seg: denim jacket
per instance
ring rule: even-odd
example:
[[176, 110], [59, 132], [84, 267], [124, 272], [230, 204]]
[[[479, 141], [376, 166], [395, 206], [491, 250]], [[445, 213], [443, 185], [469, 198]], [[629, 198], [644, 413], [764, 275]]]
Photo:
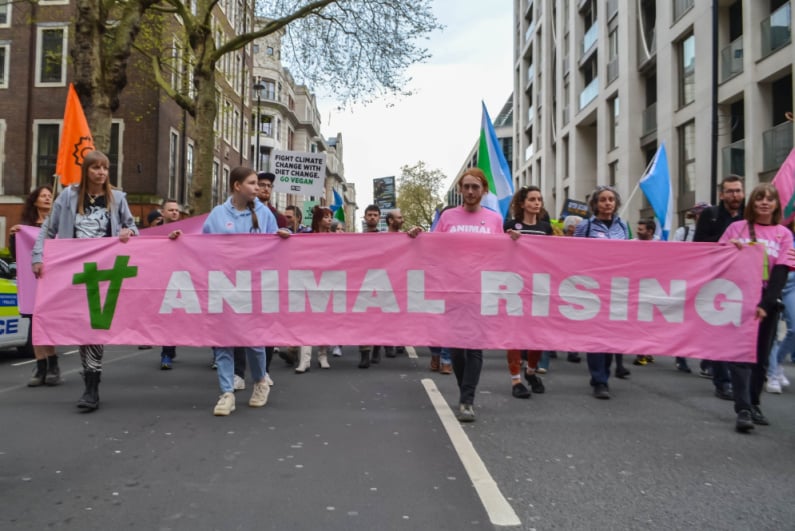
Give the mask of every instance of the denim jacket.
[[617, 216], [613, 218], [611, 225], [609, 227], [602, 221], [594, 216], [578, 224], [575, 230], [574, 237], [585, 237], [605, 239], [616, 239], [625, 240], [629, 239], [629, 229], [623, 220]]

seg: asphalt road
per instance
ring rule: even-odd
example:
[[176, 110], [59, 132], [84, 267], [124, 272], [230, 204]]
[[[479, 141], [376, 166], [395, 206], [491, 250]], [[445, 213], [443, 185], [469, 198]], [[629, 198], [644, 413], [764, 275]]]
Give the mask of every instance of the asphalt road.
[[[795, 458], [795, 391], [763, 396], [763, 409], [773, 424], [746, 435], [734, 433], [732, 404], [713, 397], [710, 381], [673, 371], [673, 360], [659, 357], [654, 365], [632, 368], [631, 379], [611, 381], [611, 401], [592, 399], [585, 366], [554, 359], [545, 380], [547, 392], [524, 401], [511, 398], [504, 353], [488, 352], [476, 404], [477, 422], [462, 428], [477, 457], [460, 457], [442, 421], [450, 410], [438, 414], [426, 389], [437, 388], [450, 405], [457, 401], [454, 377], [427, 372], [428, 349], [418, 348], [419, 359], [391, 358], [367, 370], [356, 369], [358, 354], [352, 347], [325, 372], [315, 367], [308, 374], [296, 375], [277, 358], [270, 371], [276, 384], [264, 409], [247, 408], [250, 390], [237, 392], [237, 410], [228, 418], [212, 416], [218, 381], [209, 366], [210, 350], [179, 348], [173, 371], [160, 371], [158, 351], [109, 346], [100, 392], [101, 409], [84, 415], [73, 405], [82, 391], [77, 354], [62, 356], [66, 382], [54, 388], [25, 388], [32, 366], [6, 352], [0, 359], [0, 529], [325, 530], [637, 529], [766, 530], [795, 529]], [[520, 524], [512, 527], [494, 526], [500, 517], [474, 486], [494, 486]], [[465, 468], [479, 457], [487, 474], [470, 477]], [[788, 364], [785, 369], [795, 381], [795, 368]]]

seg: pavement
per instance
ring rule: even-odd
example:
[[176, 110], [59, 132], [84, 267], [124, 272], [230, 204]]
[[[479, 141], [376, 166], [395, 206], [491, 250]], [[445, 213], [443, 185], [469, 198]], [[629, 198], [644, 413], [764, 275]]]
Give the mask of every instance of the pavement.
[[[523, 401], [511, 397], [504, 352], [488, 351], [475, 406], [477, 422], [465, 426], [454, 421], [449, 406], [458, 402], [454, 377], [428, 372], [428, 349], [417, 347], [418, 358], [403, 356], [360, 370], [356, 347], [345, 347], [343, 358], [331, 358], [332, 368], [298, 375], [277, 358], [270, 369], [275, 385], [265, 408], [248, 408], [249, 389], [237, 392], [237, 409], [229, 418], [211, 415], [219, 392], [208, 349], [179, 347], [173, 371], [159, 371], [159, 351], [112, 345], [107, 348], [99, 411], [85, 415], [74, 406], [83, 389], [74, 348], [60, 348], [65, 384], [49, 388], [26, 388], [33, 364], [8, 352], [0, 355], [0, 529], [311, 530], [491, 530], [495, 529], [634, 530], [638, 529], [765, 530], [795, 529], [795, 458], [795, 386], [780, 395], [763, 394], [762, 408], [772, 423], [747, 435], [735, 433], [732, 403], [714, 398], [710, 381], [675, 371], [673, 358], [656, 357], [656, 363], [643, 367], [627, 365], [633, 372], [627, 380], [611, 379], [612, 400], [595, 400], [590, 394], [586, 365], [553, 360], [544, 380], [548, 392]], [[795, 382], [795, 366], [787, 364], [784, 369]]]

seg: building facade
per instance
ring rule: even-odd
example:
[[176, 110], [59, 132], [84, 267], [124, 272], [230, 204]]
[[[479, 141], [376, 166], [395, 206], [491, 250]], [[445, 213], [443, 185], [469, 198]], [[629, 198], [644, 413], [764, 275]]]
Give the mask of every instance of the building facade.
[[[337, 133], [336, 137], [324, 138], [321, 132], [321, 116], [318, 110], [316, 97], [307, 86], [296, 83], [288, 69], [281, 63], [281, 43], [284, 32], [280, 31], [257, 40], [253, 45], [254, 67], [254, 87], [250, 157], [258, 170], [267, 171], [271, 170], [271, 155], [274, 150], [321, 152], [326, 153], [326, 170], [325, 191], [323, 197], [306, 197], [292, 194], [278, 193], [274, 199], [274, 205], [281, 210], [288, 205], [295, 205], [310, 211], [312, 204], [334, 205], [334, 189], [343, 198], [347, 231], [355, 230], [354, 220], [356, 208], [355, 186], [345, 181], [344, 174], [342, 133]], [[266, 19], [257, 19], [257, 25], [266, 24]]]
[[[13, 225], [18, 221], [25, 196], [38, 185], [55, 183], [54, 174], [68, 85], [72, 80], [72, 67], [68, 58], [73, 41], [75, 5], [74, 0], [47, 0], [37, 3], [3, 3], [0, 7], [0, 170], [0, 224]], [[128, 63], [128, 84], [121, 94], [119, 109], [114, 113], [109, 154], [111, 165], [111, 184], [125, 190], [132, 209], [139, 221], [145, 218], [149, 210], [166, 198], [176, 198], [186, 209], [191, 188], [195, 156], [193, 121], [153, 80], [150, 59], [134, 51]], [[216, 203], [228, 195], [224, 178], [234, 166], [249, 164], [247, 144], [250, 114], [252, 47], [248, 46], [223, 58], [218, 65], [217, 85], [219, 101], [214, 150], [215, 165], [212, 194]], [[157, 49], [162, 57], [162, 70], [172, 89], [190, 96], [192, 85], [189, 48], [180, 40], [179, 22], [172, 16], [154, 16], [146, 22], [151, 31], [145, 44]], [[222, 0], [213, 10], [213, 26], [216, 39], [219, 43], [253, 27], [253, 4], [240, 0]], [[0, 230], [1, 239], [7, 230]]]
[[716, 202], [716, 184], [727, 174], [743, 175], [747, 188], [771, 179], [793, 146], [793, 125], [785, 115], [794, 108], [792, 79], [795, 50], [791, 38], [791, 4], [782, 0], [723, 0], [712, 2], [689, 0], [514, 0], [514, 184], [536, 184], [542, 188], [546, 204], [560, 211], [567, 198], [584, 200], [597, 184], [615, 185], [628, 204], [623, 216], [633, 220], [651, 213], [641, 192], [632, 193], [659, 145], [665, 143], [679, 223], [685, 211], [697, 201]]

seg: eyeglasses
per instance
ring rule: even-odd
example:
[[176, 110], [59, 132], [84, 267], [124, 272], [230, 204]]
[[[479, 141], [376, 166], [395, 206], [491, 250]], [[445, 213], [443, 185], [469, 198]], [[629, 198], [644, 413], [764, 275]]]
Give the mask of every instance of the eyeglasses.
[[273, 184], [269, 182], [267, 182], [265, 183], [259, 184], [259, 187], [262, 188], [273, 188]]

